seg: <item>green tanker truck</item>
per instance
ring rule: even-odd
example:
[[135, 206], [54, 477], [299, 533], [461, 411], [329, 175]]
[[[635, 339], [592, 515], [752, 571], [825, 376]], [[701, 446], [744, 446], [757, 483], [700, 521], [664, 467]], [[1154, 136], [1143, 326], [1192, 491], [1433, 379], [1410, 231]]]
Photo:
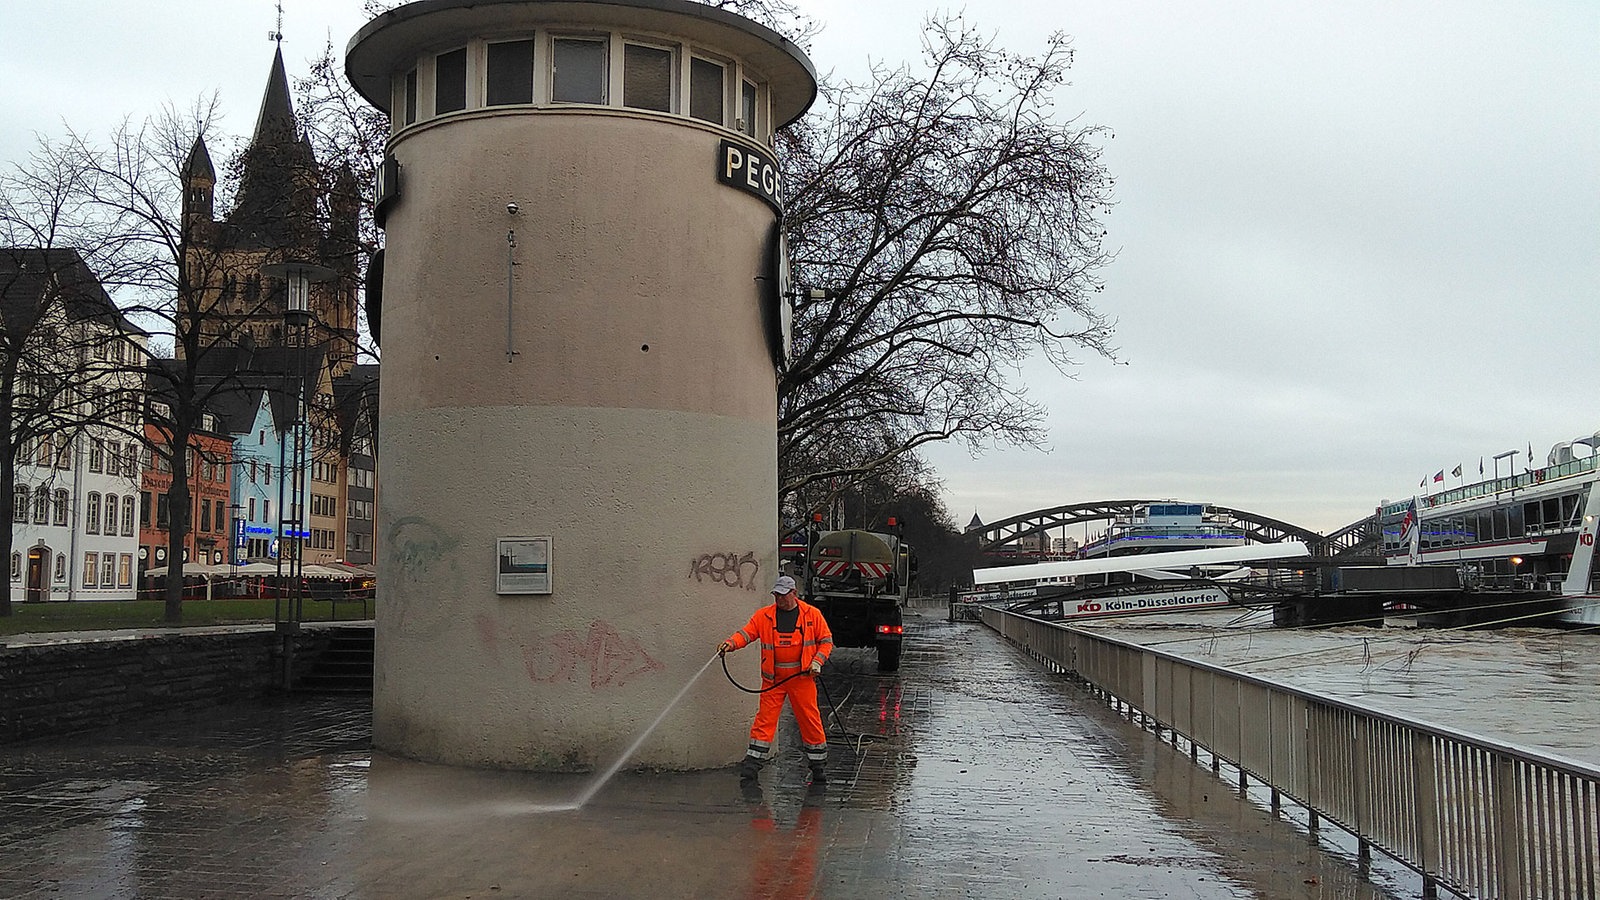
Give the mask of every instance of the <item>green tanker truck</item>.
[[915, 570], [914, 555], [901, 538], [893, 518], [888, 523], [892, 533], [853, 529], [812, 533], [804, 567], [804, 593], [807, 601], [820, 609], [829, 625], [836, 646], [876, 648], [878, 671], [893, 672], [898, 669], [903, 643], [902, 611]]

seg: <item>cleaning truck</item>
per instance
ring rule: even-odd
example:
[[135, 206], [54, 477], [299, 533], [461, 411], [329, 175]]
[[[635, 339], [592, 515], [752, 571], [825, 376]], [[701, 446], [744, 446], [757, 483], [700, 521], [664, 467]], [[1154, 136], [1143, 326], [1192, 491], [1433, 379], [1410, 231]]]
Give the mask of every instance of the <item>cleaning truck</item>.
[[876, 648], [878, 670], [891, 673], [898, 669], [903, 643], [902, 611], [916, 566], [913, 551], [901, 538], [895, 518], [888, 519], [888, 532], [853, 529], [829, 531], [815, 530], [810, 534], [803, 566], [805, 600], [819, 608], [831, 629], [836, 646]]

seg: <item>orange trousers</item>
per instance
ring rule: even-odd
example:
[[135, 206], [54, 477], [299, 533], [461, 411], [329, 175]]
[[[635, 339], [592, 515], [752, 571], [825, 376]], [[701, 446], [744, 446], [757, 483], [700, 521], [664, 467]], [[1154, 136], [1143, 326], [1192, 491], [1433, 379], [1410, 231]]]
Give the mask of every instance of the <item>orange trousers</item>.
[[826, 737], [817, 700], [817, 688], [815, 678], [808, 675], [803, 675], [788, 680], [760, 695], [759, 708], [750, 730], [750, 744], [747, 755], [762, 760], [769, 756], [783, 704], [786, 697], [797, 723], [808, 762], [825, 762], [827, 752]]

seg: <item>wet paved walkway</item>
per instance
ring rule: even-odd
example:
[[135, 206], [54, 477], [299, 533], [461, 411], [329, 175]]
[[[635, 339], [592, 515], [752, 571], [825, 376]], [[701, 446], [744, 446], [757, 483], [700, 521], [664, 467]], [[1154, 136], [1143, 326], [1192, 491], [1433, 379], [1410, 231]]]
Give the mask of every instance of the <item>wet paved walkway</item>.
[[866, 736], [858, 758], [831, 718], [830, 786], [808, 789], [793, 726], [785, 713], [781, 755], [762, 775], [759, 790], [741, 791], [732, 770], [685, 774], [624, 773], [579, 810], [541, 812], [581, 795], [587, 778], [449, 769], [374, 754], [366, 701], [318, 698], [214, 711], [61, 740], [0, 747], [0, 896], [11, 898], [520, 898], [525, 897], [1368, 898], [1413, 896], [1415, 882], [1403, 872], [1359, 870], [1346, 849], [1307, 838], [1299, 811], [1277, 819], [1206, 769], [1091, 701], [1079, 686], [1053, 677], [979, 625], [946, 623], [934, 609], [908, 617], [908, 646], [899, 675], [878, 675], [866, 651], [839, 650], [824, 681], [848, 731]]

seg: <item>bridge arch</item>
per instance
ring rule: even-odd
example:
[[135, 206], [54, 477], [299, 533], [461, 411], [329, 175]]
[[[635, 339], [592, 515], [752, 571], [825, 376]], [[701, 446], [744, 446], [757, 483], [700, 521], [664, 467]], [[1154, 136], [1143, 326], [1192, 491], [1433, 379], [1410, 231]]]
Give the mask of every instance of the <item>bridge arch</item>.
[[[1275, 543], [1287, 540], [1300, 540], [1307, 544], [1313, 556], [1345, 556], [1375, 553], [1377, 546], [1377, 529], [1375, 516], [1362, 519], [1327, 535], [1277, 519], [1249, 511], [1211, 504], [1204, 504], [1206, 514], [1240, 529], [1254, 543]], [[1090, 522], [1107, 521], [1132, 516], [1137, 508], [1154, 503], [1174, 502], [1166, 499], [1123, 499], [1080, 502], [1025, 513], [982, 526], [972, 532], [978, 536], [980, 550], [985, 553], [1001, 552], [1027, 537], [1045, 534], [1054, 529]]]

